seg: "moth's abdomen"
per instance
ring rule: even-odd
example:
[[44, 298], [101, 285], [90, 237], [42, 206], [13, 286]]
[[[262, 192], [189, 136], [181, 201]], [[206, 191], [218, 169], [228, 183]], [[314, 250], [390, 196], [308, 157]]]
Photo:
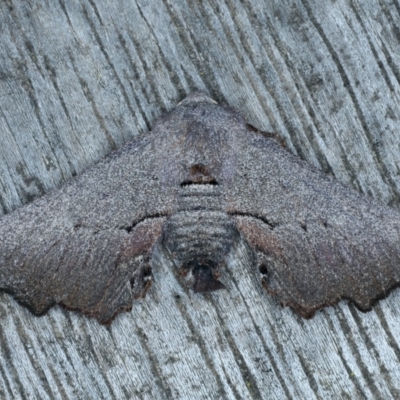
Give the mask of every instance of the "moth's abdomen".
[[210, 185], [191, 185], [182, 189], [178, 202], [177, 212], [173, 214], [165, 224], [163, 232], [163, 243], [167, 248], [177, 264], [183, 267], [193, 262], [201, 263], [210, 263], [216, 265], [221, 263], [231, 248], [236, 234], [236, 227], [230, 217], [222, 210], [221, 203], [221, 197], [218, 190]]
[[183, 266], [193, 261], [202, 262], [210, 261], [215, 264], [219, 264], [230, 250], [234, 235], [232, 223], [229, 218], [225, 213], [218, 211], [203, 211], [182, 211], [175, 214], [170, 218], [165, 227], [164, 234], [164, 243], [177, 262]]

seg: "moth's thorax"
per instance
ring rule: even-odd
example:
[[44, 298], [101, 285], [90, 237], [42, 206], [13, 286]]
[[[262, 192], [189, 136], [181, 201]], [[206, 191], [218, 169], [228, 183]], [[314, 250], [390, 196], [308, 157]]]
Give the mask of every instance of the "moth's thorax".
[[208, 184], [191, 184], [181, 188], [178, 198], [176, 212], [168, 220], [164, 226], [163, 233], [163, 243], [172, 256], [177, 266], [184, 267], [194, 262], [217, 265], [222, 262], [231, 248], [237, 230], [233, 222], [223, 209], [223, 199], [218, 185]]

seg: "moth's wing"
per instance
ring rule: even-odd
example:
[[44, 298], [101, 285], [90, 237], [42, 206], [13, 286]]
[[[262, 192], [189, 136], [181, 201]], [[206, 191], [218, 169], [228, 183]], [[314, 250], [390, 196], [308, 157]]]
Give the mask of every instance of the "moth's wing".
[[101, 322], [108, 323], [118, 311], [131, 309], [132, 298], [144, 295], [151, 278], [149, 261], [151, 248], [161, 233], [161, 226], [173, 206], [175, 193], [164, 185], [159, 178], [161, 150], [152, 134], [134, 141], [106, 158], [66, 185], [0, 219], [0, 288], [13, 294], [16, 299], [27, 306], [36, 314], [42, 314], [56, 303], [95, 317]]
[[234, 216], [238, 229], [258, 253], [260, 270], [263, 285], [269, 293], [278, 297], [282, 304], [291, 306], [304, 317], [311, 317], [317, 309], [337, 303], [340, 299], [351, 299], [361, 310], [369, 310], [373, 301], [386, 295], [388, 291], [400, 283], [400, 213], [344, 186], [293, 155], [273, 140], [248, 129], [236, 138], [237, 153], [235, 178], [227, 194], [228, 212]]

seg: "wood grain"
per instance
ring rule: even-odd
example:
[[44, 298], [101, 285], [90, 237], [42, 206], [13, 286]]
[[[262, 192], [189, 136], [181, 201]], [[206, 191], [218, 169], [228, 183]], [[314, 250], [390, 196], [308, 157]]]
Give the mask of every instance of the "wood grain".
[[[343, 182], [393, 207], [400, 207], [399, 155], [400, 75], [400, 3], [386, 0], [286, 1], [235, 0], [179, 1], [38, 1], [7, 0], [0, 3], [0, 206], [4, 214], [57, 187], [136, 135], [149, 130], [154, 119], [196, 89], [206, 90], [214, 99], [238, 107], [256, 128], [281, 134], [290, 150]], [[387, 399], [400, 397], [400, 297], [398, 289], [366, 315], [345, 304], [319, 312], [312, 321], [304, 321], [268, 297], [258, 283], [247, 249], [239, 246], [229, 264], [227, 289], [206, 296], [186, 291], [161, 253], [156, 264], [154, 287], [143, 301], [136, 302], [131, 313], [119, 317], [109, 329], [82, 316], [56, 308], [44, 317], [36, 318], [5, 294], [0, 294], [0, 397], [6, 399], [136, 398], [145, 399], [252, 399], [330, 399]]]

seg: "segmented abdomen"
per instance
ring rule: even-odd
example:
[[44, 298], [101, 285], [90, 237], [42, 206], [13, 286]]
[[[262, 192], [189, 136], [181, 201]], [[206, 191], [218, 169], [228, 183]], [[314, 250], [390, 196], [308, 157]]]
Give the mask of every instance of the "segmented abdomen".
[[224, 259], [231, 247], [236, 233], [236, 229], [234, 224], [230, 217], [223, 211], [221, 194], [217, 187], [213, 185], [192, 185], [182, 188], [181, 192], [178, 198], [178, 204], [176, 212], [171, 216], [164, 226], [163, 235], [163, 243], [168, 249], [177, 263], [184, 266], [192, 261], [210, 261], [215, 264], [219, 264]]

